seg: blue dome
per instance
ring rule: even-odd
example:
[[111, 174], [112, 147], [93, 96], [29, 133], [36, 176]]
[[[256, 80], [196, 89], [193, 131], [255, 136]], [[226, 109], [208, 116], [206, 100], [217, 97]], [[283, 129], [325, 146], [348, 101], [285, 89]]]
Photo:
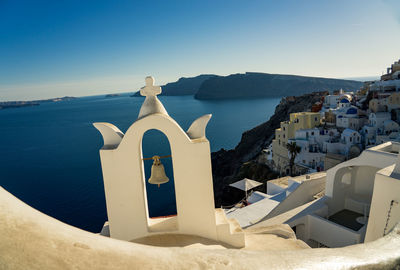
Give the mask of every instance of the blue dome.
[[357, 109], [352, 107], [353, 108], [349, 108], [346, 113], [347, 114], [357, 114]]
[[350, 103], [348, 99], [346, 98], [344, 98], [340, 100], [340, 103]]
[[341, 115], [339, 115], [338, 118], [343, 118], [343, 116]]

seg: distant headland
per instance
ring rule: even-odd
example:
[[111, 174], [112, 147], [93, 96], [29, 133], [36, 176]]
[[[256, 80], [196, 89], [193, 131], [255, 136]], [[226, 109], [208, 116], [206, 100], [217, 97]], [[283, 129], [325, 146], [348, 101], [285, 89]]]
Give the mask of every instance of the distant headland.
[[[186, 78], [181, 78], [177, 81], [162, 86], [162, 95], [168, 96], [187, 95], [194, 95], [195, 98], [201, 100], [217, 100], [246, 98], [263, 98], [289, 96], [296, 96], [317, 91], [333, 91], [338, 89], [342, 89], [346, 91], [358, 89], [362, 86], [363, 82], [354, 80], [338, 79], [289, 75], [249, 72], [242, 74], [235, 74], [224, 76], [213, 75], [209, 74]], [[140, 96], [138, 91], [133, 96]]]
[[17, 108], [33, 106], [37, 106], [41, 104], [42, 103], [55, 102], [71, 100], [76, 99], [76, 97], [64, 96], [66, 97], [55, 98], [38, 100], [28, 101], [9, 101], [1, 102], [0, 100], [0, 110], [2, 109]]

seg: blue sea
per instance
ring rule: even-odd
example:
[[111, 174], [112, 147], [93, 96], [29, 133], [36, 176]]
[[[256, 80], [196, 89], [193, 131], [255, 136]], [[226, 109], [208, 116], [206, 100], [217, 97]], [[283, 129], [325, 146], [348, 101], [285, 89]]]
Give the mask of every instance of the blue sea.
[[[102, 135], [92, 126], [93, 122], [108, 122], [114, 124], [124, 133], [136, 119], [141, 105], [144, 99], [140, 97], [130, 97], [127, 93], [117, 97], [107, 98], [103, 96], [84, 97], [75, 100], [49, 103], [44, 103], [39, 106], [0, 110], [0, 185], [20, 199], [40, 211], [69, 224], [93, 232], [99, 232], [107, 218], [105, 198], [99, 152], [103, 144]], [[213, 152], [221, 148], [230, 149], [235, 147], [240, 140], [243, 132], [268, 120], [273, 113], [280, 99], [260, 99], [217, 101], [199, 101], [190, 96], [167, 97], [162, 95], [160, 99], [171, 116], [186, 130], [194, 120], [205, 114], [213, 114], [206, 131]], [[176, 213], [173, 178], [171, 158], [162, 160], [170, 181], [159, 188], [155, 185], [147, 184], [148, 204], [150, 216], [162, 216]], [[146, 133], [143, 139], [143, 156], [147, 157], [170, 154], [168, 141], [164, 135], [152, 129]], [[145, 161], [146, 178], [149, 178], [152, 161]]]

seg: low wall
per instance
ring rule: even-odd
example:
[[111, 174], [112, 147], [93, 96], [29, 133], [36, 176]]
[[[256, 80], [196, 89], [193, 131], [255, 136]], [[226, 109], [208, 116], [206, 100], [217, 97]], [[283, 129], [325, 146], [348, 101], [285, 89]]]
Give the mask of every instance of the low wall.
[[361, 238], [361, 234], [335, 223], [328, 220], [315, 215], [308, 215], [307, 220], [309, 228], [309, 238], [313, 240], [323, 244], [329, 247], [340, 247], [352, 245], [359, 243]]
[[344, 269], [393, 269], [399, 261], [400, 255], [400, 226], [396, 227], [395, 231], [385, 237], [369, 243], [337, 249], [308, 249], [293, 251], [245, 251], [234, 249], [208, 249], [162, 248], [126, 242], [90, 233], [68, 225], [41, 213], [25, 204], [0, 187], [0, 269], [26, 270], [47, 269], [106, 269], [110, 270], [119, 269], [249, 269], [292, 269], [296, 268], [311, 269], [337, 268]]

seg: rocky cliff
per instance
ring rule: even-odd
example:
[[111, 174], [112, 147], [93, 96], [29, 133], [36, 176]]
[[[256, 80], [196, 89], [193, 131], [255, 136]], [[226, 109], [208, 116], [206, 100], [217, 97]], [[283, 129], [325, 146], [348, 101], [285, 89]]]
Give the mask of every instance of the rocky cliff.
[[212, 153], [212, 163], [214, 187], [214, 195], [217, 208], [222, 205], [229, 205], [237, 202], [244, 197], [244, 192], [231, 188], [227, 185], [245, 177], [262, 182], [273, 179], [277, 176], [267, 165], [257, 162], [257, 159], [262, 150], [269, 145], [274, 137], [275, 129], [280, 127], [280, 122], [288, 120], [290, 113], [305, 111], [310, 111], [313, 104], [321, 100], [324, 95], [329, 94], [326, 92], [317, 92], [296, 97], [292, 96], [283, 98], [278, 106], [276, 107], [274, 115], [266, 122], [254, 128], [243, 133], [241, 140], [235, 149], [229, 150], [222, 149]]
[[203, 82], [195, 96], [198, 99], [226, 99], [249, 98], [281, 97], [284, 96], [296, 96], [317, 91], [330, 91], [337, 90], [341, 88], [345, 90], [357, 90], [362, 86], [362, 82], [351, 80], [334, 79], [326, 78], [311, 77], [292, 75], [288, 75], [261, 73], [254, 73], [248, 72], [244, 74], [235, 74], [227, 76], [215, 76], [208, 79]]

